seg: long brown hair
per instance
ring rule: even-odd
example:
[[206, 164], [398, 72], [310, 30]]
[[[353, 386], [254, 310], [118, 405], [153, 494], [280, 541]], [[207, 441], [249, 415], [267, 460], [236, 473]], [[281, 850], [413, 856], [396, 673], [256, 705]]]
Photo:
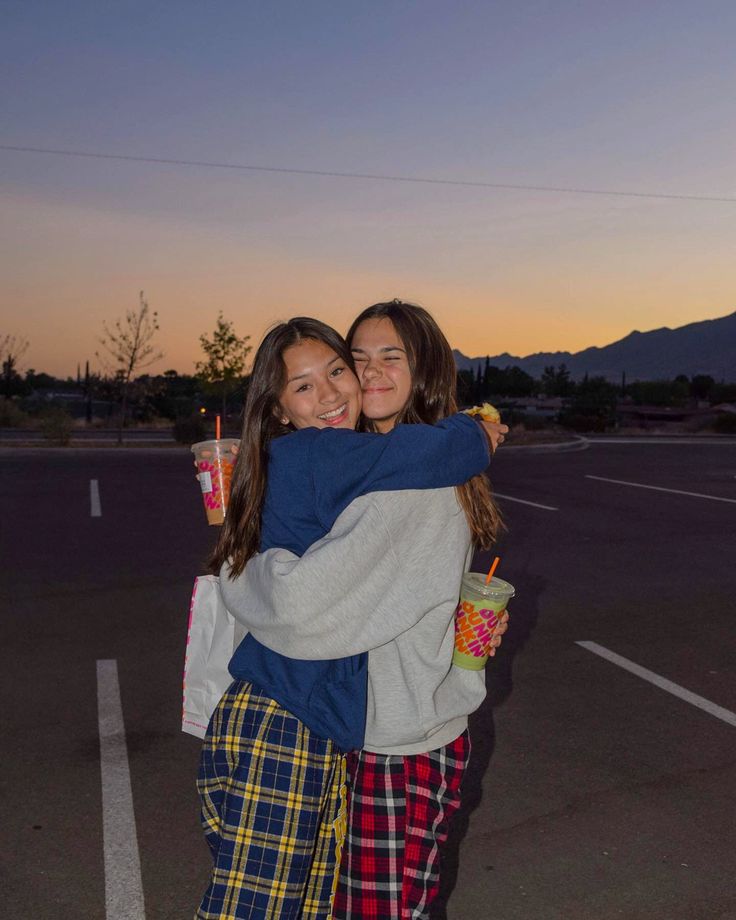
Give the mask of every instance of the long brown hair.
[[354, 364], [351, 353], [342, 337], [331, 327], [313, 318], [296, 317], [272, 327], [263, 339], [255, 357], [245, 404], [241, 441], [233, 472], [227, 513], [217, 544], [208, 561], [209, 571], [217, 575], [224, 562], [230, 561], [232, 578], [241, 574], [247, 562], [260, 548], [261, 518], [266, 491], [269, 441], [295, 429], [281, 422], [280, 399], [286, 383], [286, 371], [283, 355], [287, 349], [307, 339], [320, 341], [336, 352], [354, 373]]
[[[391, 321], [406, 350], [412, 381], [410, 397], [395, 422], [432, 424], [457, 411], [457, 373], [454, 359], [450, 345], [431, 314], [420, 306], [396, 300], [388, 302], [375, 304], [363, 310], [353, 322], [346, 337], [350, 346], [360, 324], [369, 319], [387, 319]], [[494, 543], [503, 524], [500, 512], [493, 499], [490, 484], [486, 476], [481, 473], [456, 489], [459, 502], [464, 511], [474, 541], [483, 548], [488, 548]]]

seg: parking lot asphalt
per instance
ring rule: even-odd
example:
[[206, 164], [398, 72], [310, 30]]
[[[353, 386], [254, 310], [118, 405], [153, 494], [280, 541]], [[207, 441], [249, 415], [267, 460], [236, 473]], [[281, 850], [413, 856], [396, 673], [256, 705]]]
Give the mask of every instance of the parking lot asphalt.
[[[580, 452], [499, 451], [489, 471], [509, 528], [495, 552], [476, 557], [479, 570], [497, 553], [501, 558], [499, 574], [518, 588], [504, 645], [487, 670], [488, 699], [471, 720], [473, 751], [460, 817], [453, 825], [443, 872], [443, 895], [436, 917], [505, 920], [733, 920], [736, 916], [736, 728], [717, 713], [736, 713], [733, 624], [736, 611], [736, 443], [595, 443]], [[2, 508], [1, 677], [4, 718], [2, 789], [2, 900], [11, 916], [39, 919], [106, 918], [97, 661], [117, 662], [146, 919], [190, 918], [206, 882], [209, 858], [198, 825], [195, 788], [198, 741], [180, 732], [181, 682], [189, 596], [214, 535], [204, 520], [188, 450], [0, 450]], [[579, 644], [593, 643], [661, 680], [658, 685]], [[668, 690], [666, 681], [711, 705], [710, 711]], [[93, 516], [93, 480], [97, 483], [99, 516]]]

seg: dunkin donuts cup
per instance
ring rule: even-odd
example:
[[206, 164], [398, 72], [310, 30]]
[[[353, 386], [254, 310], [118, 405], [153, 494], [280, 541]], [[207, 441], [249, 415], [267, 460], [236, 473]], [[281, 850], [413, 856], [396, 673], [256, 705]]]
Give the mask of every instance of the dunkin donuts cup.
[[494, 576], [487, 585], [485, 573], [467, 572], [463, 576], [459, 602], [455, 615], [455, 646], [453, 654], [453, 664], [461, 668], [472, 670], [481, 670], [485, 665], [489, 657], [494, 630], [507, 606], [508, 600], [514, 596], [515, 590], [511, 584]]
[[198, 472], [197, 477], [200, 483], [208, 524], [213, 525], [221, 525], [224, 521], [230, 493], [230, 488], [235, 456], [231, 450], [232, 446], [240, 444], [238, 439], [225, 438], [195, 443], [192, 447]]

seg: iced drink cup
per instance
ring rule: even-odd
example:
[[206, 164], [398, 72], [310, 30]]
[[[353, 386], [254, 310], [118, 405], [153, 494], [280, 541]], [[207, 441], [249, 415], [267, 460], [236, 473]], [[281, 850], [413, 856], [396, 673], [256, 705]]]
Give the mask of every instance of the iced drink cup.
[[239, 439], [223, 438], [223, 439], [198, 442], [192, 446], [204, 503], [208, 524], [213, 525], [221, 525], [224, 521], [230, 493], [231, 478], [236, 457], [231, 448], [239, 443]]
[[494, 630], [507, 607], [508, 600], [514, 596], [515, 590], [511, 584], [494, 576], [486, 585], [486, 574], [467, 571], [463, 576], [459, 602], [455, 615], [455, 646], [453, 654], [453, 664], [461, 668], [472, 670], [481, 670], [485, 665], [490, 654]]

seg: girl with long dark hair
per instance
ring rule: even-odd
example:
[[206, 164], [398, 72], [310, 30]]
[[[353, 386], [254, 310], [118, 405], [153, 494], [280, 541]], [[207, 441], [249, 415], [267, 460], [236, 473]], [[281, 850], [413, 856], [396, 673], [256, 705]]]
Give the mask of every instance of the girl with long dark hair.
[[[326, 918], [330, 912], [344, 829], [345, 753], [363, 743], [367, 703], [366, 654], [320, 656], [325, 660], [287, 658], [248, 634], [229, 664], [234, 681], [213, 714], [203, 746], [198, 781], [205, 833], [213, 855], [213, 876], [197, 913], [198, 918]], [[242, 580], [244, 568], [255, 553], [280, 545], [298, 556], [328, 531], [342, 511], [358, 497], [375, 490], [425, 489], [459, 484], [487, 466], [489, 437], [469, 418], [457, 415], [434, 426], [403, 426], [387, 438], [375, 433], [355, 433], [362, 397], [349, 349], [335, 331], [314, 319], [296, 318], [272, 328], [261, 344], [254, 362], [227, 517], [210, 568], [220, 572], [223, 597]]]
[[[333, 918], [426, 918], [439, 887], [439, 848], [447, 837], [448, 822], [460, 804], [460, 783], [469, 758], [468, 717], [485, 699], [485, 674], [453, 667], [454, 617], [462, 575], [469, 563], [471, 545], [490, 547], [502, 523], [485, 476], [477, 475], [461, 486], [428, 491], [376, 492], [356, 499], [339, 518], [332, 532], [301, 557], [276, 549], [250, 560], [243, 578], [228, 586], [228, 607], [258, 638], [284, 653], [306, 658], [369, 652], [368, 715], [362, 750], [349, 756], [351, 791], [348, 830]], [[371, 428], [389, 438], [401, 431], [434, 423], [456, 411], [456, 371], [450, 346], [431, 315], [416, 305], [395, 301], [366, 308], [352, 324], [348, 337], [363, 391], [363, 412]], [[297, 597], [309, 599], [297, 609]]]

